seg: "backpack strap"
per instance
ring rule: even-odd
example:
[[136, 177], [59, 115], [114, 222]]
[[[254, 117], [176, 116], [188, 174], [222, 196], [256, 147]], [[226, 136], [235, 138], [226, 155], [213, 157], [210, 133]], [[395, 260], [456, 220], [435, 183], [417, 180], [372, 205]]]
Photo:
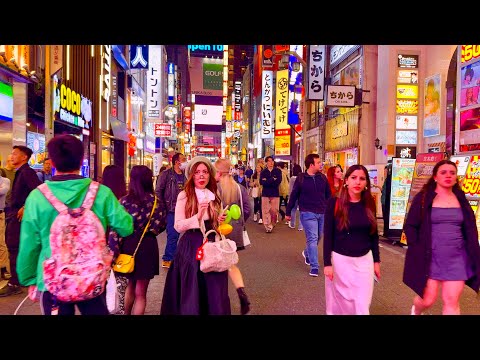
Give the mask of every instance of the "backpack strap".
[[95, 181], [92, 181], [90, 185], [87, 193], [83, 202], [81, 206], [85, 209], [91, 209], [95, 200], [99, 187], [99, 183]]
[[49, 188], [47, 184], [42, 184], [37, 187], [37, 188], [46, 198], [53, 207], [60, 213], [67, 210], [69, 208], [56, 197], [55, 196]]

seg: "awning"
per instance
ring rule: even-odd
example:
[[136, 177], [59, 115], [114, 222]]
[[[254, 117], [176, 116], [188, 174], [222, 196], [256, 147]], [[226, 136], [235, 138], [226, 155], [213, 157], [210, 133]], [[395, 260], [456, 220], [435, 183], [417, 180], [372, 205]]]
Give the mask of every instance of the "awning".
[[126, 124], [123, 122], [115, 118], [111, 117], [110, 120], [111, 127], [113, 132], [114, 138], [128, 142], [129, 140], [129, 136], [128, 136], [130, 132], [127, 128]]
[[8, 76], [12, 77], [14, 81], [22, 83], [33, 83], [33, 81], [29, 78], [22, 75], [18, 72], [13, 70], [6, 66], [2, 64], [0, 64], [0, 71]]

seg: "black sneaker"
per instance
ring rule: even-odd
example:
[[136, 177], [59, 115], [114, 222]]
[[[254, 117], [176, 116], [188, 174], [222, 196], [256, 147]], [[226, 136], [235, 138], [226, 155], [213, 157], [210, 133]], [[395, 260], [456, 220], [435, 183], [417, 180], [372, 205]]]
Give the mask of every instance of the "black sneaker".
[[304, 250], [302, 252], [302, 256], [303, 256], [305, 260], [305, 264], [309, 266], [310, 266], [310, 264], [309, 260], [308, 255], [307, 256]]
[[16, 295], [22, 293], [22, 287], [18, 285], [14, 285], [9, 283], [4, 288], [0, 289], [0, 297], [4, 297], [12, 295]]

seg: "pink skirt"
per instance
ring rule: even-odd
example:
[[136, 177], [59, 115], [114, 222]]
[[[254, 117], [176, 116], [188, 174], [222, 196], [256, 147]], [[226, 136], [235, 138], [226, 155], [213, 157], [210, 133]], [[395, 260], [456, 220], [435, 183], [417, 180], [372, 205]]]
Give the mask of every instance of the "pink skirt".
[[351, 257], [332, 252], [333, 280], [325, 277], [326, 315], [369, 315], [369, 309], [373, 295], [374, 281], [374, 266], [372, 253], [370, 250], [366, 255], [359, 257]]

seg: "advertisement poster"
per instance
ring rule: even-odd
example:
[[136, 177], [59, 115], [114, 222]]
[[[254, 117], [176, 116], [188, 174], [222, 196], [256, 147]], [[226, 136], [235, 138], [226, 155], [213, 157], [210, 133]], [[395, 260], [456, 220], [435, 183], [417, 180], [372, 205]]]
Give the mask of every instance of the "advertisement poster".
[[404, 84], [417, 84], [418, 82], [418, 70], [398, 70], [398, 72], [397, 83]]
[[410, 114], [414, 115], [418, 113], [418, 100], [411, 100], [397, 99], [396, 102], [396, 113], [399, 114]]
[[34, 132], [27, 131], [27, 137], [26, 146], [30, 148], [33, 152], [30, 158], [28, 163], [32, 168], [37, 169], [43, 169], [43, 162], [46, 154], [45, 151], [45, 135]]
[[396, 118], [396, 129], [409, 130], [416, 130], [417, 128], [417, 116], [397, 115]]
[[464, 191], [467, 198], [480, 198], [480, 155], [471, 155], [469, 163], [463, 180], [461, 183], [462, 190]]
[[464, 179], [468, 166], [470, 162], [470, 156], [451, 156], [449, 160], [453, 162], [456, 164], [457, 168], [457, 177], [460, 185], [461, 185]]
[[392, 158], [392, 176], [391, 189], [390, 212], [389, 225], [390, 223], [390, 229], [402, 229], [403, 227], [405, 217], [408, 198], [413, 176], [416, 159], [400, 158]]
[[[443, 159], [443, 153], [421, 153], [417, 155], [416, 160], [414, 172], [407, 203], [406, 214], [408, 214], [409, 209], [413, 200], [414, 196], [420, 192], [422, 188], [427, 182], [432, 175], [435, 164], [439, 161]], [[407, 240], [405, 235], [402, 231], [402, 234], [400, 242], [407, 245]]]
[[398, 84], [397, 87], [397, 98], [410, 99], [417, 99], [418, 97], [418, 86], [416, 85], [406, 85]]
[[440, 134], [440, 101], [441, 97], [440, 84], [440, 74], [437, 74], [425, 79], [424, 119], [424, 137], [435, 136]]

